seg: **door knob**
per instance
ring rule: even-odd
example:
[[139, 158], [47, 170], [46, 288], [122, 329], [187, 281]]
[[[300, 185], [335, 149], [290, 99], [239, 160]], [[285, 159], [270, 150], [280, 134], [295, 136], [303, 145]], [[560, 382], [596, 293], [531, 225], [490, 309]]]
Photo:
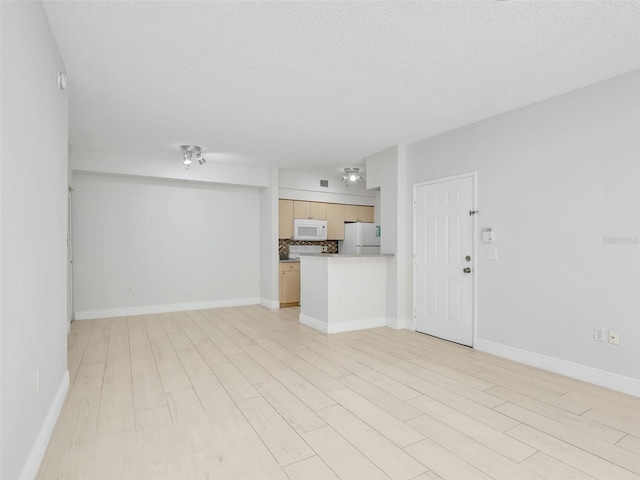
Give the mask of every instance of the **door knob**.
[[463, 272], [467, 274], [469, 274], [471, 272], [471, 268], [467, 267], [463, 269]]

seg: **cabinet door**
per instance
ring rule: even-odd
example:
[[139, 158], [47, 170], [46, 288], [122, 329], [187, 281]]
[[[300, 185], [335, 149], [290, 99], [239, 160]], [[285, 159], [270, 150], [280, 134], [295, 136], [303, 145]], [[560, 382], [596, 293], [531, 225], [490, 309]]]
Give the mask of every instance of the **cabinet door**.
[[345, 205], [339, 204], [326, 204], [327, 222], [327, 232], [329, 240], [344, 240]]
[[359, 206], [358, 209], [358, 221], [361, 222], [367, 222], [371, 223], [374, 222], [374, 207], [370, 206]]
[[358, 220], [358, 213], [359, 207], [356, 205], [345, 205], [345, 222], [357, 222]]
[[300, 270], [281, 271], [280, 278], [280, 304], [298, 304], [300, 297]]
[[293, 201], [293, 218], [306, 219], [310, 218], [311, 213], [310, 212], [310, 202], [304, 201], [299, 201], [295, 200], [297, 201]]
[[291, 239], [293, 236], [293, 206], [294, 202], [291, 200], [287, 200], [279, 199], [279, 239]]
[[310, 218], [322, 220], [327, 220], [327, 204], [325, 203], [314, 202], [310, 202]]

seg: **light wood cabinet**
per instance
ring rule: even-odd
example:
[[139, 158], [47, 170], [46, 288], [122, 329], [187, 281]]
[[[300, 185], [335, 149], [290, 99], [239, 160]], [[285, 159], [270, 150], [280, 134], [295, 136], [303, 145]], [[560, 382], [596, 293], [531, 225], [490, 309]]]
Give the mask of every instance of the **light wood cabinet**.
[[327, 232], [328, 240], [344, 240], [345, 207], [345, 205], [339, 204], [326, 204]]
[[358, 206], [358, 221], [361, 222], [374, 223], [374, 206]]
[[327, 220], [327, 204], [318, 202], [310, 202], [310, 218], [315, 219], [323, 220]]
[[374, 206], [345, 205], [345, 222], [365, 222], [370, 223], [374, 222]]
[[279, 265], [280, 274], [279, 287], [279, 299], [280, 307], [293, 306], [299, 305], [300, 297], [300, 262], [281, 262]]
[[310, 217], [310, 202], [302, 201], [293, 201], [293, 218], [301, 218], [306, 219]]
[[356, 205], [345, 205], [345, 222], [357, 222], [358, 220], [358, 208], [360, 208]]
[[289, 239], [293, 238], [293, 229], [294, 207], [294, 201], [290, 200], [280, 199], [279, 202], [279, 239]]
[[293, 201], [293, 218], [304, 219], [312, 219], [327, 220], [326, 205], [328, 204], [319, 202], [297, 201]]
[[350, 205], [281, 199], [279, 201], [279, 239], [293, 239], [293, 219], [312, 219], [327, 220], [327, 230], [328, 240], [344, 240], [344, 222], [374, 222], [374, 206]]

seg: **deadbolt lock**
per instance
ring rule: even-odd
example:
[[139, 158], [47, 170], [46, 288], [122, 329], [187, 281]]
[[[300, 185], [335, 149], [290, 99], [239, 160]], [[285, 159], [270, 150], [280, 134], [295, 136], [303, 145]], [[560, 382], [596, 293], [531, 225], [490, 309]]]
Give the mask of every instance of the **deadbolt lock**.
[[465, 258], [466, 261], [469, 262], [471, 261], [471, 256], [467, 255]]

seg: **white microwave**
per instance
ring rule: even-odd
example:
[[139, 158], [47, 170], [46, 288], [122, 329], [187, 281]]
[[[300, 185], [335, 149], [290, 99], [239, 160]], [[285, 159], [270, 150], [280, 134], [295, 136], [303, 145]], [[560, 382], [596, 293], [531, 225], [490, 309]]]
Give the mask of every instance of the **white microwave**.
[[293, 239], [296, 240], [318, 241], [327, 240], [327, 220], [299, 219], [294, 219], [294, 226]]

